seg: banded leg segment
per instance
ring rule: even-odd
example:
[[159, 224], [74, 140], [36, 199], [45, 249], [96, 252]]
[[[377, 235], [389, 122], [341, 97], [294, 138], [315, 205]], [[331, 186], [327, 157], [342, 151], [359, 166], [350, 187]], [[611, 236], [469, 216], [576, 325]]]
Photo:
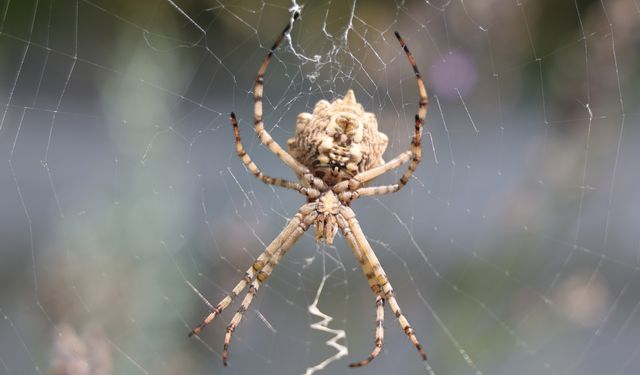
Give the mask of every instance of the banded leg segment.
[[378, 356], [382, 348], [384, 340], [384, 294], [379, 284], [377, 283], [375, 274], [370, 263], [357, 244], [355, 237], [346, 220], [342, 215], [337, 215], [338, 224], [354, 255], [359, 262], [362, 270], [371, 289], [376, 295], [376, 334], [373, 350], [367, 359], [348, 365], [351, 367], [360, 367], [368, 365], [374, 359]]
[[412, 150], [407, 150], [384, 164], [372, 168], [357, 174], [349, 180], [343, 181], [337, 184], [336, 185], [333, 190], [337, 192], [350, 191], [356, 191], [361, 185], [378, 177], [383, 174], [396, 168], [408, 162], [412, 157]]
[[262, 269], [258, 271], [255, 278], [252, 282], [240, 306], [227, 327], [224, 342], [222, 357], [224, 366], [227, 366], [228, 350], [233, 333], [241, 321], [244, 313], [249, 307], [262, 284], [266, 281], [271, 274], [273, 270], [288, 251], [297, 241], [313, 222], [317, 216], [317, 212], [312, 212], [303, 219], [294, 229], [286, 240]]
[[298, 191], [302, 194], [306, 196], [306, 188], [298, 183], [279, 178], [274, 178], [263, 174], [253, 161], [246, 151], [241, 141], [237, 120], [233, 111], [230, 115], [231, 125], [232, 123], [235, 138], [236, 152], [243, 163], [254, 176], [266, 184], [278, 186]]
[[397, 184], [391, 186], [397, 186], [393, 192], [397, 191], [403, 187], [408, 181], [421, 161], [421, 140], [422, 130], [429, 102], [423, 79], [416, 64], [413, 56], [400, 34], [396, 30], [395, 35], [403, 49], [415, 74], [419, 93], [418, 110], [415, 116], [415, 131], [411, 146], [412, 155], [413, 155], [411, 162], [406, 171], [400, 179]]
[[[254, 94], [254, 128], [262, 144], [263, 144], [299, 176], [309, 183], [312, 187], [322, 190], [326, 190], [326, 184], [321, 180], [313, 176], [308, 168], [294, 158], [278, 144], [264, 128], [263, 115], [263, 106], [262, 99], [264, 87], [264, 75], [274, 52], [282, 41], [290, 29], [292, 24], [288, 23], [276, 40], [260, 66], [256, 77], [253, 90]], [[300, 14], [296, 12], [293, 16], [294, 21]]]
[[[421, 160], [421, 151], [422, 125], [417, 114], [415, 120], [415, 132], [412, 141], [412, 147], [414, 148], [409, 154], [413, 156], [409, 165], [406, 171], [397, 183], [389, 185], [366, 187], [359, 188], [355, 190], [358, 197], [379, 195], [397, 192], [406, 185], [416, 169]], [[386, 171], [393, 169], [393, 167], [389, 167]], [[406, 152], [400, 156], [406, 155]], [[385, 167], [388, 163], [382, 166]]]
[[220, 301], [204, 319], [202, 323], [196, 327], [189, 333], [189, 337], [199, 334], [203, 328], [209, 324], [225, 309], [230, 305], [234, 298], [238, 296], [253, 280], [258, 272], [265, 267], [273, 256], [286, 242], [289, 237], [301, 224], [306, 216], [315, 209], [316, 205], [312, 203], [303, 206], [282, 231], [267, 247], [263, 253], [258, 256], [258, 257], [246, 272], [242, 280], [233, 288], [231, 292]]
[[[389, 282], [383, 269], [365, 237], [358, 223], [352, 210], [348, 207], [344, 207], [338, 217], [338, 223], [347, 242], [350, 246], [354, 254], [360, 263], [368, 283], [377, 296], [387, 300], [392, 311], [396, 317], [402, 329], [416, 348], [425, 361], [427, 356], [415, 335], [409, 323], [406, 318], [402, 313], [393, 293], [393, 290]], [[349, 365], [352, 367], [358, 367], [366, 365], [378, 355], [381, 349], [383, 342], [383, 332], [378, 331], [384, 329], [377, 318], [376, 339], [374, 350], [366, 360]]]
[[378, 356], [381, 351], [383, 345], [384, 337], [384, 298], [379, 295], [376, 298], [376, 328], [374, 349], [373, 350], [367, 359], [355, 363], [351, 363], [348, 367], [361, 367], [367, 365]]
[[424, 361], [428, 360], [427, 359], [427, 355], [425, 351], [416, 336], [413, 329], [408, 321], [402, 312], [400, 307], [394, 295], [393, 289], [388, 281], [383, 288], [385, 294], [385, 298], [388, 302], [389, 306], [391, 310], [394, 314], [399, 324], [409, 339], [418, 351]]
[[[350, 191], [356, 191], [360, 196], [386, 194], [387, 193], [396, 192], [406, 185], [421, 161], [421, 140], [424, 120], [426, 115], [428, 104], [428, 98], [423, 80], [413, 56], [399, 33], [395, 31], [395, 35], [404, 51], [415, 74], [417, 82], [419, 97], [417, 114], [415, 116], [415, 129], [409, 149], [388, 162], [384, 164], [360, 173], [356, 175], [347, 182], [340, 183], [334, 190], [343, 191], [348, 187]], [[364, 184], [385, 173], [409, 161], [412, 160], [407, 170], [396, 184], [386, 186], [366, 188], [359, 188]]]
[[384, 296], [382, 289], [378, 283], [370, 263], [368, 261], [357, 244], [355, 237], [346, 220], [340, 213], [337, 217], [337, 221], [342, 233], [359, 263], [367, 281], [372, 291], [377, 295]]
[[341, 206], [340, 211], [340, 215], [344, 218], [350, 230], [349, 236], [345, 236], [345, 238], [356, 254], [362, 254], [374, 275], [376, 283], [380, 286], [383, 295], [397, 319], [402, 329], [416, 348], [423, 359], [427, 361], [427, 355], [406, 318], [402, 313], [398, 303], [394, 295], [392, 287], [378, 259], [362, 231], [353, 211], [348, 206]]

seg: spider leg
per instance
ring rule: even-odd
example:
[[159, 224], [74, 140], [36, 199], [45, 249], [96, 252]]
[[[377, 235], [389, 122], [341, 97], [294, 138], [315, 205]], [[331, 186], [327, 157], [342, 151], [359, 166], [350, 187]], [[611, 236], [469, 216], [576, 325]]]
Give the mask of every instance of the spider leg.
[[381, 287], [377, 282], [371, 265], [366, 257], [365, 257], [357, 243], [353, 233], [346, 220], [341, 214], [337, 214], [337, 219], [338, 225], [351, 248], [354, 255], [360, 264], [369, 285], [373, 292], [377, 295], [383, 296]]
[[[396, 192], [406, 185], [416, 169], [421, 160], [421, 141], [422, 123], [416, 114], [415, 121], [415, 132], [412, 141], [412, 145], [415, 149], [410, 152], [406, 152], [400, 155], [400, 157], [408, 154], [413, 156], [412, 161], [407, 170], [397, 183], [389, 185], [366, 187], [360, 187], [355, 190], [356, 196], [360, 197], [365, 196], [370, 196], [386, 194]], [[389, 166], [385, 172], [394, 168], [394, 166]], [[388, 163], [381, 167], [385, 167]]]
[[[406, 317], [404, 316], [394, 295], [393, 289], [378, 259], [366, 238], [355, 216], [355, 213], [348, 206], [341, 206], [340, 211], [340, 215], [346, 220], [346, 224], [350, 230], [345, 238], [353, 250], [354, 254], [359, 255], [366, 259], [365, 264], [368, 264], [375, 280], [381, 289], [381, 293], [387, 301], [398, 322], [405, 333], [416, 348], [423, 359], [427, 361], [427, 355], [419, 341]], [[367, 272], [367, 278], [371, 277]], [[366, 273], [367, 269], [363, 268]]]
[[[421, 143], [422, 129], [428, 106], [428, 99], [424, 83], [413, 56], [398, 32], [394, 32], [407, 57], [414, 71], [417, 82], [419, 95], [418, 110], [415, 116], [415, 131], [409, 149], [383, 165], [378, 166], [357, 174], [349, 180], [338, 184], [333, 190], [341, 192], [347, 190], [359, 192], [359, 196], [384, 194], [398, 191], [405, 186], [416, 169], [421, 160]], [[396, 184], [385, 186], [371, 188], [359, 189], [362, 185], [387, 172], [400, 166], [411, 160], [407, 170]]]
[[262, 254], [261, 253], [251, 266], [245, 273], [243, 279], [233, 288], [231, 292], [218, 303], [205, 318], [201, 324], [196, 327], [189, 333], [189, 337], [199, 334], [202, 329], [209, 324], [225, 309], [230, 305], [234, 298], [238, 296], [254, 279], [259, 272], [266, 266], [277, 251], [286, 245], [288, 239], [295, 230], [302, 224], [305, 217], [315, 209], [315, 203], [305, 204], [290, 221], [277, 237], [270, 243]]
[[356, 258], [359, 262], [369, 285], [372, 290], [376, 295], [376, 331], [374, 348], [368, 358], [364, 360], [350, 364], [349, 367], [360, 367], [368, 365], [374, 359], [378, 356], [383, 346], [384, 334], [384, 294], [379, 284], [377, 283], [375, 275], [370, 264], [357, 245], [353, 233], [342, 215], [338, 215], [337, 218], [339, 227], [341, 228], [343, 234], [350, 246]]
[[299, 192], [304, 195], [309, 196], [307, 188], [296, 182], [292, 182], [281, 178], [274, 178], [263, 174], [253, 161], [246, 151], [242, 143], [238, 127], [238, 123], [235, 115], [232, 111], [230, 115], [231, 125], [232, 123], [235, 138], [236, 150], [237, 154], [243, 163], [252, 174], [261, 181], [266, 184], [278, 186], [298, 191]]
[[227, 366], [228, 350], [233, 333], [241, 321], [244, 313], [248, 309], [260, 287], [268, 278], [271, 274], [273, 270], [288, 251], [297, 241], [300, 237], [308, 228], [318, 215], [315, 210], [303, 218], [303, 221], [299, 222], [282, 245], [271, 258], [265, 266], [257, 272], [255, 279], [251, 283], [247, 292], [240, 306], [227, 327], [224, 342], [222, 357], [224, 366]]
[[412, 159], [413, 154], [412, 150], [407, 150], [402, 153], [391, 160], [383, 164], [359, 173], [352, 177], [351, 179], [340, 182], [334, 186], [333, 190], [338, 193], [348, 191], [354, 191], [359, 190], [360, 186], [387, 172], [399, 167]]
[[[263, 115], [263, 105], [262, 100], [264, 85], [264, 75], [274, 52], [287, 34], [293, 24], [288, 23], [276, 40], [260, 66], [255, 80], [253, 92], [254, 92], [254, 128], [262, 144], [263, 144], [298, 175], [302, 177], [312, 186], [319, 189], [326, 189], [326, 184], [321, 180], [313, 176], [308, 168], [294, 158], [278, 144], [264, 128]], [[293, 16], [293, 20], [297, 19], [300, 13], [296, 12]]]
[[385, 300], [382, 296], [378, 295], [376, 298], [376, 324], [375, 343], [374, 348], [368, 358], [359, 362], [349, 364], [349, 367], [361, 367], [367, 365], [378, 356], [381, 351], [383, 345], [384, 337], [384, 304]]

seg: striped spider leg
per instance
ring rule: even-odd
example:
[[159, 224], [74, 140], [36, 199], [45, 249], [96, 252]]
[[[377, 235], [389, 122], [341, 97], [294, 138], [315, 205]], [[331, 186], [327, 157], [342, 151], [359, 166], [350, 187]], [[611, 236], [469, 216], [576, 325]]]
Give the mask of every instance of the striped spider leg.
[[[346, 191], [346, 195], [354, 199], [363, 196], [369, 196], [386, 194], [396, 192], [406, 185], [421, 161], [421, 141], [423, 126], [429, 102], [423, 79], [416, 64], [413, 56], [405, 42], [398, 32], [394, 33], [404, 51], [414, 72], [417, 81], [419, 97], [418, 106], [418, 110], [415, 116], [415, 131], [409, 149], [387, 162], [359, 173], [348, 180], [343, 181], [335, 185], [334, 191], [341, 193]], [[402, 176], [397, 183], [391, 185], [370, 187], [360, 187], [364, 184], [369, 182], [377, 177], [398, 167], [411, 160], [411, 163], [407, 170]]]
[[351, 208], [347, 206], [341, 206], [338, 216], [338, 224], [347, 242], [350, 246], [355, 256], [360, 263], [366, 278], [371, 288], [376, 295], [376, 326], [375, 345], [373, 350], [369, 357], [362, 361], [350, 364], [350, 367], [360, 367], [366, 365], [378, 356], [381, 350], [383, 343], [383, 311], [384, 301], [387, 301], [390, 307], [402, 329], [416, 348], [423, 359], [427, 361], [427, 355], [422, 346], [419, 342], [409, 322], [403, 314], [395, 297], [393, 289], [387, 277], [385, 272], [365, 236], [356, 218], [355, 214]]
[[[338, 192], [342, 198], [349, 202], [360, 197], [386, 194], [396, 192], [406, 185], [421, 161], [421, 141], [422, 131], [428, 105], [428, 98], [422, 76], [408, 47], [398, 32], [394, 33], [404, 51], [414, 72], [417, 81], [419, 94], [418, 111], [415, 117], [415, 129], [409, 149], [388, 162], [366, 170], [357, 174], [350, 179], [342, 182], [334, 186], [334, 191]], [[384, 315], [384, 304], [386, 300], [403, 330], [424, 360], [427, 361], [427, 355], [406, 318], [402, 313], [399, 305], [394, 295], [393, 289], [380, 263], [367, 240], [352, 210], [348, 205], [343, 205], [338, 216], [338, 224], [345, 238], [349, 244], [355, 256], [359, 261], [371, 288], [376, 295], [376, 323], [375, 346], [368, 358], [359, 362], [350, 364], [350, 368], [365, 366], [378, 356], [382, 348], [384, 337], [383, 323]], [[411, 160], [410, 165], [397, 183], [384, 186], [360, 187], [364, 184], [387, 172], [397, 168]]]
[[300, 237], [317, 218], [316, 203], [310, 203], [303, 206], [300, 211], [303, 218], [289, 225], [297, 224], [281, 246], [271, 257], [268, 263], [256, 273], [255, 277], [249, 286], [248, 291], [240, 306], [227, 327], [224, 342], [223, 352], [222, 356], [224, 365], [227, 366], [228, 350], [232, 334], [240, 322], [244, 313], [249, 307], [260, 287], [267, 279], [271, 274], [273, 270], [291, 247], [295, 244]]
[[204, 319], [202, 323], [196, 327], [190, 332], [189, 336], [198, 335], [203, 328], [209, 324], [230, 305], [235, 298], [251, 283], [256, 279], [261, 271], [270, 264], [272, 260], [279, 251], [287, 251], [289, 247], [293, 246], [289, 239], [293, 238], [297, 239], [299, 237], [298, 228], [304, 228], [305, 220], [311, 212], [309, 205], [305, 205], [299, 211], [289, 222], [281, 232], [266, 248], [246, 271], [243, 278], [237, 284], [228, 295], [223, 298], [211, 311]]

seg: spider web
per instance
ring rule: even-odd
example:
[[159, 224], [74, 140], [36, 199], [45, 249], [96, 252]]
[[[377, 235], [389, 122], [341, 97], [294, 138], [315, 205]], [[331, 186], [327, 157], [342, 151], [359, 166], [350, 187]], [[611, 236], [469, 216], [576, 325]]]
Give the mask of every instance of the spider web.
[[[316, 245], [311, 235], [304, 236], [285, 257], [247, 312], [231, 343], [229, 373], [539, 374], [633, 374], [640, 365], [640, 221], [638, 128], [640, 4], [636, 0], [580, 1], [398, 1], [394, 2], [338, 1], [195, 1], [5, 0], [0, 3], [0, 279], [0, 373], [222, 373], [221, 353], [225, 327], [238, 305], [234, 305], [194, 340], [185, 336], [208, 310], [200, 295], [214, 304], [230, 290], [303, 202], [295, 193], [265, 186], [247, 172], [235, 154], [228, 113], [236, 111], [246, 147], [265, 174], [293, 178], [292, 173], [256, 139], [252, 131], [252, 84], [260, 61], [296, 9], [302, 13], [273, 59], [265, 78], [265, 126], [282, 145], [292, 133], [297, 113], [311, 111], [317, 100], [337, 98], [351, 88], [390, 139], [387, 160], [407, 148], [418, 98], [414, 75], [392, 32], [397, 30], [405, 37], [425, 78], [430, 99], [422, 164], [406, 188], [396, 194], [357, 201], [352, 207], [394, 287], [398, 300], [431, 358], [426, 368], [387, 309], [384, 350], [366, 369], [349, 369], [346, 364], [366, 358], [374, 344], [375, 299], [345, 241], [339, 238], [334, 246]], [[378, 181], [389, 184], [401, 175], [394, 171]]]

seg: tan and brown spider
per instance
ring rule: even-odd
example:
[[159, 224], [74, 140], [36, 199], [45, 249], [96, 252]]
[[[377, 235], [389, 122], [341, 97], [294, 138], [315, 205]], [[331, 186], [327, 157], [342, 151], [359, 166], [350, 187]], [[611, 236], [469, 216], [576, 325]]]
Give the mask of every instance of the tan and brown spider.
[[[376, 322], [375, 347], [367, 359], [350, 365], [354, 367], [364, 366], [378, 356], [383, 344], [384, 305], [386, 300], [403, 330], [425, 361], [427, 356], [408, 321], [402, 313], [386, 274], [364, 234], [350, 205], [353, 200], [363, 196], [372, 196], [396, 192], [406, 184], [421, 160], [421, 134], [428, 103], [425, 87], [413, 57], [400, 35], [395, 33], [415, 73], [419, 91], [418, 111], [415, 117], [415, 131], [409, 149], [385, 163], [382, 157], [388, 142], [387, 135], [378, 131], [375, 115], [364, 111], [363, 106], [356, 101], [353, 91], [349, 90], [344, 98], [330, 102], [322, 100], [317, 103], [312, 114], [302, 113], [298, 115], [295, 133], [288, 141], [288, 153], [264, 130], [262, 100], [264, 75], [273, 53], [292, 26], [290, 22], [280, 34], [260, 66], [254, 85], [254, 127], [261, 142], [295, 172], [301, 182], [294, 182], [264, 175], [250, 158], [241, 142], [235, 115], [231, 113], [237, 153], [248, 170], [264, 183], [298, 191], [307, 198], [307, 203], [303, 205], [282, 231], [255, 261], [232, 291], [215, 306], [201, 324], [192, 330], [189, 336], [196, 335], [211, 322], [249, 285], [248, 291], [226, 330], [222, 359], [227, 366], [228, 348], [232, 335], [259, 289], [285, 254], [311, 225], [316, 227], [316, 240], [331, 244], [339, 228], [360, 264], [370, 287], [376, 295]], [[410, 161], [408, 168], [396, 184], [384, 186], [363, 186], [373, 179]]]

